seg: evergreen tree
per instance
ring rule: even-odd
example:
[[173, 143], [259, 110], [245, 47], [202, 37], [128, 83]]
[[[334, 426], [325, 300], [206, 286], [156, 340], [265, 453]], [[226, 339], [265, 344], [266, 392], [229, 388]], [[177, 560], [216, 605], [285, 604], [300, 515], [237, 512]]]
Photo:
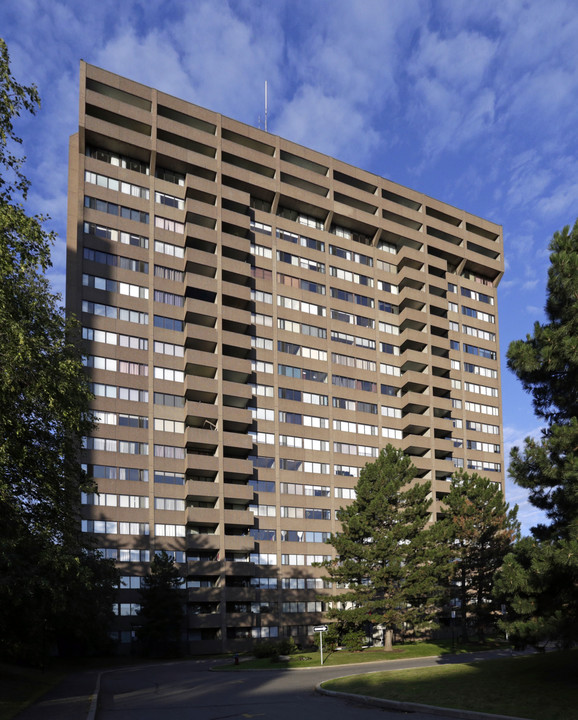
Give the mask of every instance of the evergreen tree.
[[150, 574], [144, 578], [144, 585], [141, 590], [141, 606], [139, 617], [142, 624], [137, 631], [137, 636], [142, 645], [144, 654], [149, 655], [164, 656], [178, 654], [180, 650], [181, 634], [183, 631], [185, 594], [182, 588], [182, 578], [174, 563], [174, 559], [164, 551], [156, 555], [150, 565]]
[[570, 232], [569, 226], [554, 234], [551, 244], [550, 266], [548, 274], [546, 313], [548, 320], [545, 324], [535, 323], [533, 334], [512, 343], [508, 350], [508, 365], [520, 379], [526, 391], [531, 393], [536, 414], [547, 423], [539, 440], [527, 438], [523, 450], [513, 448], [509, 472], [517, 483], [530, 491], [530, 501], [546, 513], [549, 522], [532, 528], [533, 539], [525, 540], [506, 564], [496, 589], [510, 604], [510, 615], [506, 627], [524, 641], [555, 639], [567, 647], [578, 639], [578, 221]]
[[441, 525], [452, 548], [453, 564], [451, 577], [455, 588], [451, 595], [459, 600], [462, 639], [467, 641], [469, 621], [475, 626], [478, 636], [483, 637], [487, 626], [494, 623], [500, 608], [492, 595], [494, 577], [519, 534], [519, 524], [516, 518], [517, 508], [509, 509], [499, 485], [481, 476], [460, 471], [452, 477], [451, 490], [444, 500], [444, 516]]
[[[72, 329], [58, 305], [60, 298], [52, 293], [44, 273], [50, 265], [50, 251], [55, 236], [43, 229], [44, 217], [27, 215], [24, 204], [30, 184], [22, 170], [23, 159], [13, 153], [21, 141], [14, 132], [14, 121], [24, 110], [34, 113], [39, 104], [36, 88], [23, 86], [12, 79], [7, 45], [0, 39], [0, 598], [0, 633], [2, 653], [11, 658], [39, 661], [55, 642], [59, 628], [65, 627], [68, 637], [83, 633], [83, 626], [98, 627], [92, 618], [79, 617], [82, 607], [71, 608], [68, 598], [81, 589], [114, 576], [108, 563], [94, 565], [85, 548], [78, 521], [79, 491], [92, 489], [79, 464], [80, 439], [92, 429], [89, 388], [84, 375], [81, 356], [72, 338]], [[98, 613], [97, 618], [111, 611], [110, 603]], [[96, 596], [107, 602], [105, 593]], [[79, 623], [72, 622], [71, 610]]]
[[391, 649], [394, 631], [418, 631], [432, 625], [438, 607], [436, 602], [440, 594], [439, 578], [447, 574], [447, 557], [444, 545], [439, 543], [436, 528], [425, 529], [430, 517], [430, 483], [414, 482], [416, 469], [402, 451], [388, 444], [375, 462], [365, 466], [361, 472], [356, 491], [356, 500], [337, 512], [343, 529], [329, 539], [338, 554], [333, 561], [324, 563], [333, 582], [347, 585], [347, 591], [338, 596], [339, 605], [329, 610], [329, 617], [336, 620], [342, 639], [352, 646], [358, 644], [368, 628], [375, 624], [385, 627], [385, 649]]

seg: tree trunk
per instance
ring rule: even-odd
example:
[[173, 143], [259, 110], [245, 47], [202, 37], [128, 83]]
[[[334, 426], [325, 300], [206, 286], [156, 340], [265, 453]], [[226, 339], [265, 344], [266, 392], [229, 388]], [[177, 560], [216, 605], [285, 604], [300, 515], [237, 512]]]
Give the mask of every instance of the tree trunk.
[[387, 628], [384, 633], [384, 651], [392, 651], [393, 647], [393, 632], [391, 628]]

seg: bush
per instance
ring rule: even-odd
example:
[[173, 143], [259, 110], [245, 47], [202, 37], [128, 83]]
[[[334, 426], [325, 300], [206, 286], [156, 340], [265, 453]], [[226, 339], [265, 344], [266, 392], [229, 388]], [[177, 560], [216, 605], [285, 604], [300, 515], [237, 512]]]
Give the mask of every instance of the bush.
[[256, 658], [272, 658], [279, 655], [277, 643], [266, 641], [255, 643], [253, 649], [253, 653]]
[[277, 649], [279, 655], [291, 655], [297, 651], [297, 647], [292, 637], [282, 639], [277, 642]]

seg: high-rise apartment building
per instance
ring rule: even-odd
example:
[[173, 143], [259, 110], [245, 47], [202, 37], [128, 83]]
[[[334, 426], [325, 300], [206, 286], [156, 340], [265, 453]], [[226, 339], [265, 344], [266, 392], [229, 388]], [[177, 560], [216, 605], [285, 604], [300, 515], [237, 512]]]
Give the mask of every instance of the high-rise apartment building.
[[323, 617], [324, 601], [335, 593], [312, 564], [332, 555], [326, 539], [339, 528], [335, 511], [353, 498], [359, 471], [389, 442], [409, 453], [422, 479], [431, 481], [434, 518], [455, 468], [472, 469], [503, 483], [496, 287], [503, 274], [501, 227], [454, 207], [273, 135], [82, 63], [79, 128], [70, 145], [67, 307], [80, 319], [99, 426], [86, 442], [83, 459], [100, 492], [82, 497], [83, 530], [94, 534], [104, 554], [117, 560], [123, 576], [117, 609], [119, 640], [129, 642], [137, 617], [140, 582], [155, 551], [172, 553], [186, 580], [190, 650], [236, 649], [254, 638], [292, 636], [302, 642]]

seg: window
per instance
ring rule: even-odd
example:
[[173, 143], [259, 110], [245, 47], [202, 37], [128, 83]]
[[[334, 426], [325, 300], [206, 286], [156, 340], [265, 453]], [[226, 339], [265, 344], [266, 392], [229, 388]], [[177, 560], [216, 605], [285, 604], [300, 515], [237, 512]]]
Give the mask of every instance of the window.
[[[334, 490], [335, 497], [341, 499], [356, 500], [356, 490], [353, 488], [345, 488], [335, 487]], [[357, 470], [359, 474], [359, 468], [353, 468]], [[339, 474], [345, 474], [344, 472]], [[354, 476], [358, 477], [358, 474]], [[343, 467], [341, 466], [335, 466], [338, 467]]]
[[95, 250], [86, 246], [83, 250], [83, 258], [89, 261], [110, 266], [118, 267], [126, 270], [148, 274], [149, 265], [148, 262], [142, 261], [111, 253]]
[[[286, 231], [278, 228], [276, 235], [280, 239], [312, 249], [324, 252], [325, 248], [325, 243], [321, 241]], [[313, 222], [317, 223], [319, 222], [314, 220]], [[316, 223], [315, 227], [318, 227]]]
[[154, 444], [154, 457], [173, 459], [185, 459], [185, 450], [183, 447], [175, 446], [164, 445], [160, 445]]
[[290, 264], [299, 267], [304, 270], [311, 270], [320, 273], [325, 273], [325, 264], [306, 258], [302, 257], [286, 252], [277, 250], [277, 261]]
[[155, 194], [155, 202], [161, 204], [179, 209], [180, 210], [184, 210], [184, 199], [175, 196], [160, 192], [156, 191]]
[[272, 249], [262, 245], [251, 243], [250, 252], [255, 256], [265, 257], [271, 260], [272, 256]]
[[267, 338], [251, 336], [251, 346], [252, 348], [268, 350], [273, 350], [273, 341]]
[[154, 482], [162, 484], [184, 485], [185, 479], [184, 474], [180, 473], [171, 472], [167, 471], [155, 470], [154, 477]]
[[270, 293], [258, 290], [251, 290], [251, 300], [255, 302], [260, 302], [268, 304], [272, 304], [272, 294]]
[[85, 169], [85, 182], [105, 188], [109, 190], [119, 192], [147, 200], [149, 199], [149, 192], [148, 188], [143, 187], [89, 171]]
[[465, 409], [469, 411], [484, 414], [494, 415], [496, 416], [500, 414], [497, 407], [487, 405], [468, 401], [465, 401]]
[[299, 495], [321, 497], [330, 497], [330, 489], [328, 486], [300, 484], [296, 483], [288, 483], [282, 482], [280, 485], [280, 490], [281, 494]]
[[184, 347], [180, 345], [176, 345], [171, 343], [158, 341], [154, 340], [154, 353], [165, 354], [169, 356], [184, 357]]
[[331, 244], [329, 247], [330, 254], [347, 260], [353, 262], [371, 267], [373, 266], [373, 260], [371, 257], [339, 247]]
[[172, 368], [168, 368], [155, 366], [154, 369], [154, 377], [155, 379], [173, 382], [184, 382], [184, 372], [180, 370], [176, 370]]
[[345, 333], [332, 330], [331, 333], [331, 340], [342, 343], [375, 350], [376, 346], [375, 340], [352, 335]]
[[95, 342], [103, 343], [125, 347], [137, 350], [148, 350], [148, 339], [120, 334], [113, 332], [104, 331], [91, 328], [82, 327], [82, 335], [83, 339]]
[[331, 287], [331, 297], [335, 299], [341, 300], [352, 303], [361, 305], [372, 308], [374, 307], [374, 300], [367, 296], [354, 293], [337, 288]]
[[272, 230], [271, 226], [263, 223], [252, 220], [250, 222], [250, 227], [253, 231], [268, 235], [271, 235]]
[[176, 395], [156, 392], [154, 394], [154, 404], [163, 405], [169, 407], [184, 407], [184, 397]]
[[260, 384], [251, 385], [253, 396], [273, 397], [274, 388], [271, 386]]
[[264, 314], [258, 313], [251, 313], [251, 322], [256, 325], [261, 325], [269, 327], [272, 327], [272, 316]]
[[338, 321], [367, 328], [374, 328], [375, 322], [373, 319], [332, 309], [331, 312], [331, 318]]
[[386, 406], [382, 405], [381, 408], [381, 415], [385, 417], [402, 418], [402, 413], [401, 409], [390, 406]]
[[381, 291], [388, 292], [391, 294], [399, 294], [398, 286], [393, 284], [389, 282], [379, 280], [378, 283], [378, 287]]
[[[159, 229], [180, 234], [184, 234], [184, 224], [180, 222], [175, 221], [171, 219], [158, 216], [155, 216], [155, 227]], [[148, 221], [148, 214], [147, 216], [147, 223]]]
[[157, 265], [155, 263], [154, 269], [154, 273], [155, 277], [159, 277], [165, 279], [181, 283], [184, 282], [184, 272], [168, 267]]
[[331, 520], [331, 512], [329, 509], [296, 507], [282, 506], [280, 509], [280, 514], [282, 518], [302, 519]]
[[167, 317], [158, 315], [154, 315], [154, 327], [175, 331], [182, 332], [184, 329], [184, 322], [175, 318]]
[[486, 294], [473, 290], [462, 287], [461, 290], [461, 295], [472, 299], [492, 305], [494, 304], [494, 298]]
[[379, 323], [379, 328], [380, 332], [382, 332], [390, 334], [399, 335], [400, 331], [398, 326], [388, 323], [381, 321]]
[[154, 525], [155, 531], [155, 536], [160, 537], [186, 537], [185, 527], [184, 525], [166, 524], [158, 524], [158, 523]]
[[483, 357], [487, 359], [496, 360], [496, 351], [490, 350], [476, 346], [471, 345], [464, 343], [463, 348], [465, 353], [476, 355]]
[[85, 234], [106, 239], [111, 241], [143, 248], [148, 249], [149, 245], [149, 241], [147, 237], [142, 236], [131, 233], [121, 231], [105, 226], [94, 223], [84, 222], [83, 227], [83, 231]]
[[332, 384], [341, 387], [370, 392], [377, 392], [377, 383], [365, 380], [361, 380], [354, 378], [332, 374]]
[[149, 295], [148, 287], [131, 284], [124, 282], [120, 282], [106, 278], [83, 274], [82, 279], [83, 286], [111, 292], [117, 292], [122, 295], [130, 296], [135, 298], [148, 299]]
[[184, 258], [184, 249], [183, 247], [168, 243], [155, 240], [154, 247], [155, 251], [161, 253], [171, 256], [179, 258]]
[[180, 421], [176, 421], [171, 419], [155, 418], [154, 421], [154, 430], [160, 432], [183, 433], [185, 428], [184, 422]]
[[480, 329], [464, 324], [462, 326], [462, 332], [468, 335], [489, 341], [494, 342], [496, 338], [495, 333]]
[[149, 176], [149, 167], [148, 163], [127, 156], [121, 155], [101, 148], [97, 148], [86, 146], [86, 156], [112, 165], [144, 174]]
[[483, 321], [491, 323], [495, 323], [495, 316], [466, 306], [462, 305], [462, 314], [466, 315], [469, 317], [476, 318]]
[[288, 275], [281, 273], [277, 273], [277, 280], [279, 284], [281, 284], [322, 295], [325, 295], [326, 291], [325, 285], [304, 279]]
[[399, 310], [398, 306], [397, 306], [385, 301], [379, 300], [378, 305], [380, 311], [390, 313], [395, 315], [399, 314]]

